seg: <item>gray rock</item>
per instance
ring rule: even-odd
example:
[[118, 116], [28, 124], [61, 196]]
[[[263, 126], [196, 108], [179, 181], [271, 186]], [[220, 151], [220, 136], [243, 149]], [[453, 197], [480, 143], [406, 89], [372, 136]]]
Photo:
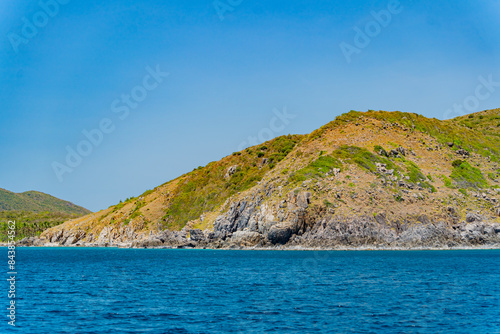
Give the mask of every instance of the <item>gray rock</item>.
[[375, 215], [375, 219], [377, 223], [383, 225], [381, 224], [386, 224], [386, 217], [384, 213], [379, 213]]
[[293, 233], [292, 234], [292, 229], [288, 227], [283, 227], [273, 226], [270, 230], [267, 235], [267, 239], [273, 244], [281, 244], [283, 245], [287, 243], [291, 237]]
[[202, 230], [198, 229], [192, 229], [189, 231], [190, 235], [190, 240], [196, 242], [200, 242], [205, 241], [205, 236]]
[[311, 197], [311, 193], [309, 192], [300, 192], [297, 196], [297, 205], [301, 208], [305, 209], [309, 206]]
[[426, 225], [430, 225], [431, 223], [431, 221], [428, 216], [424, 215], [420, 215], [417, 219], [417, 221], [421, 223]]
[[469, 223], [478, 221], [479, 222], [483, 220], [483, 218], [480, 214], [470, 212], [466, 214], [466, 222], [468, 222]]
[[257, 232], [245, 231], [237, 231], [233, 233], [231, 238], [231, 242], [246, 246], [255, 245], [260, 242], [262, 238], [261, 234]]
[[395, 150], [399, 153], [404, 156], [408, 155], [407, 154], [406, 149], [400, 146]]
[[446, 209], [448, 213], [452, 216], [457, 216], [457, 212], [455, 208], [453, 207], [447, 207], [447, 209]]
[[162, 245], [163, 245], [162, 241], [158, 239], [154, 238], [152, 239], [145, 239], [138, 242], [134, 242], [132, 245], [133, 247], [146, 248], [158, 247]]
[[235, 166], [230, 166], [227, 170], [225, 176], [226, 179], [229, 179], [236, 171], [239, 166], [237, 165], [233, 165]]
[[395, 157], [399, 156], [399, 152], [396, 150], [391, 150], [389, 153], [389, 154], [391, 157]]

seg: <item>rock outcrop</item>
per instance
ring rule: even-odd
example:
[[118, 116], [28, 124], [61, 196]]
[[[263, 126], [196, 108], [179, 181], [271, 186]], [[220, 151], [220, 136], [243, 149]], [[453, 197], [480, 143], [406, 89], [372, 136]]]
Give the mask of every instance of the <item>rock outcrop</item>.
[[245, 200], [231, 203], [229, 210], [216, 218], [213, 229], [193, 229], [178, 231], [165, 230], [147, 235], [139, 234], [131, 229], [116, 229], [104, 228], [98, 236], [85, 239], [86, 235], [83, 231], [74, 232], [61, 230], [53, 234], [47, 234], [41, 239], [35, 238], [23, 239], [19, 245], [34, 246], [106, 246], [152, 248], [268, 248], [278, 247], [293, 248], [322, 248], [326, 249], [367, 247], [372, 248], [444, 248], [500, 245], [500, 224], [477, 212], [468, 212], [464, 221], [457, 221], [455, 208], [449, 206], [446, 210], [450, 215], [444, 220], [437, 220], [425, 215], [403, 220], [388, 220], [385, 213], [381, 212], [371, 217], [362, 215], [356, 217], [331, 214], [326, 209], [310, 208], [311, 193], [307, 191], [296, 191], [289, 193], [285, 201], [272, 208], [260, 198], [256, 201]]

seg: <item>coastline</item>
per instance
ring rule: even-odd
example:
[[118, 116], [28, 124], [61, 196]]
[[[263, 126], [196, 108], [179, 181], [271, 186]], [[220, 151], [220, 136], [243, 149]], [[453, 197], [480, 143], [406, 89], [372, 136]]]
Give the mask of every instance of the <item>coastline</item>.
[[[319, 247], [287, 246], [257, 247], [258, 246], [247, 247], [243, 246], [223, 247], [219, 248], [211, 247], [196, 247], [174, 246], [160, 246], [140, 247], [122, 244], [106, 245], [93, 244], [81, 245], [63, 245], [55, 244], [38, 245], [36, 246], [16, 245], [16, 247], [29, 248], [99, 248], [122, 249], [158, 249], [181, 250], [214, 250], [225, 251], [230, 250], [253, 251], [440, 251], [463, 250], [500, 250], [500, 244], [482, 245], [475, 245], [445, 246], [426, 246], [412, 247], [390, 246], [357, 246]], [[0, 247], [8, 247], [8, 243], [0, 243]]]

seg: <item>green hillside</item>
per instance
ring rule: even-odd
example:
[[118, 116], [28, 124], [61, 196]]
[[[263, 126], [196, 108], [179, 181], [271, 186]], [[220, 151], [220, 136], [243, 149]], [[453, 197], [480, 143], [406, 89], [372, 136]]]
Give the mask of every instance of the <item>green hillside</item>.
[[26, 237], [31, 237], [38, 236], [46, 229], [59, 225], [68, 220], [78, 218], [80, 215], [61, 213], [45, 212], [36, 213], [38, 212], [20, 211], [0, 211], [0, 242], [4, 242], [8, 241], [8, 221], [15, 221], [16, 230], [16, 240], [20, 240]]
[[21, 193], [16, 193], [0, 188], [0, 211], [25, 211], [39, 213], [43, 212], [60, 213], [68, 215], [76, 215], [78, 216], [90, 213], [90, 211], [82, 207], [76, 205], [70, 202], [59, 199], [50, 195], [35, 191], [29, 191]]

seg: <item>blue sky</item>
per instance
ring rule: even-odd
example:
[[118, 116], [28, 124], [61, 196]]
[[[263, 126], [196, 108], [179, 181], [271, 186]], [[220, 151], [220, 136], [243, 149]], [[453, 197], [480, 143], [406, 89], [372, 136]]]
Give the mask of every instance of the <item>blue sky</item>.
[[[500, 107], [500, 87], [494, 85], [484, 89], [480, 99], [474, 99], [476, 88], [484, 81], [500, 82], [500, 1], [400, 1], [398, 6], [392, 1], [254, 1], [220, 0], [215, 7], [214, 1], [130, 1], [66, 0], [54, 7], [54, 0], [26, 1], [0, 2], [0, 187], [17, 192], [37, 189], [96, 211], [154, 187], [208, 162], [220, 159], [250, 142], [248, 137], [263, 138], [291, 133], [308, 133], [349, 110], [401, 110], [443, 119], [451, 116], [453, 106], [468, 101], [467, 112]], [[113, 131], [94, 138], [96, 145], [79, 147], [87, 154], [71, 168], [66, 161], [69, 147], [77, 152], [78, 145], [87, 140], [82, 131], [98, 129], [103, 120]], [[356, 44], [356, 32], [369, 30], [368, 43]], [[342, 42], [358, 49], [347, 59], [341, 48]], [[122, 100], [123, 94], [139, 98], [133, 108]], [[294, 116], [277, 123], [276, 113], [283, 114], [284, 110]], [[391, 14], [380, 24], [371, 12]], [[155, 81], [149, 72], [159, 70], [164, 76]], [[54, 172], [54, 162], [72, 170]]]

